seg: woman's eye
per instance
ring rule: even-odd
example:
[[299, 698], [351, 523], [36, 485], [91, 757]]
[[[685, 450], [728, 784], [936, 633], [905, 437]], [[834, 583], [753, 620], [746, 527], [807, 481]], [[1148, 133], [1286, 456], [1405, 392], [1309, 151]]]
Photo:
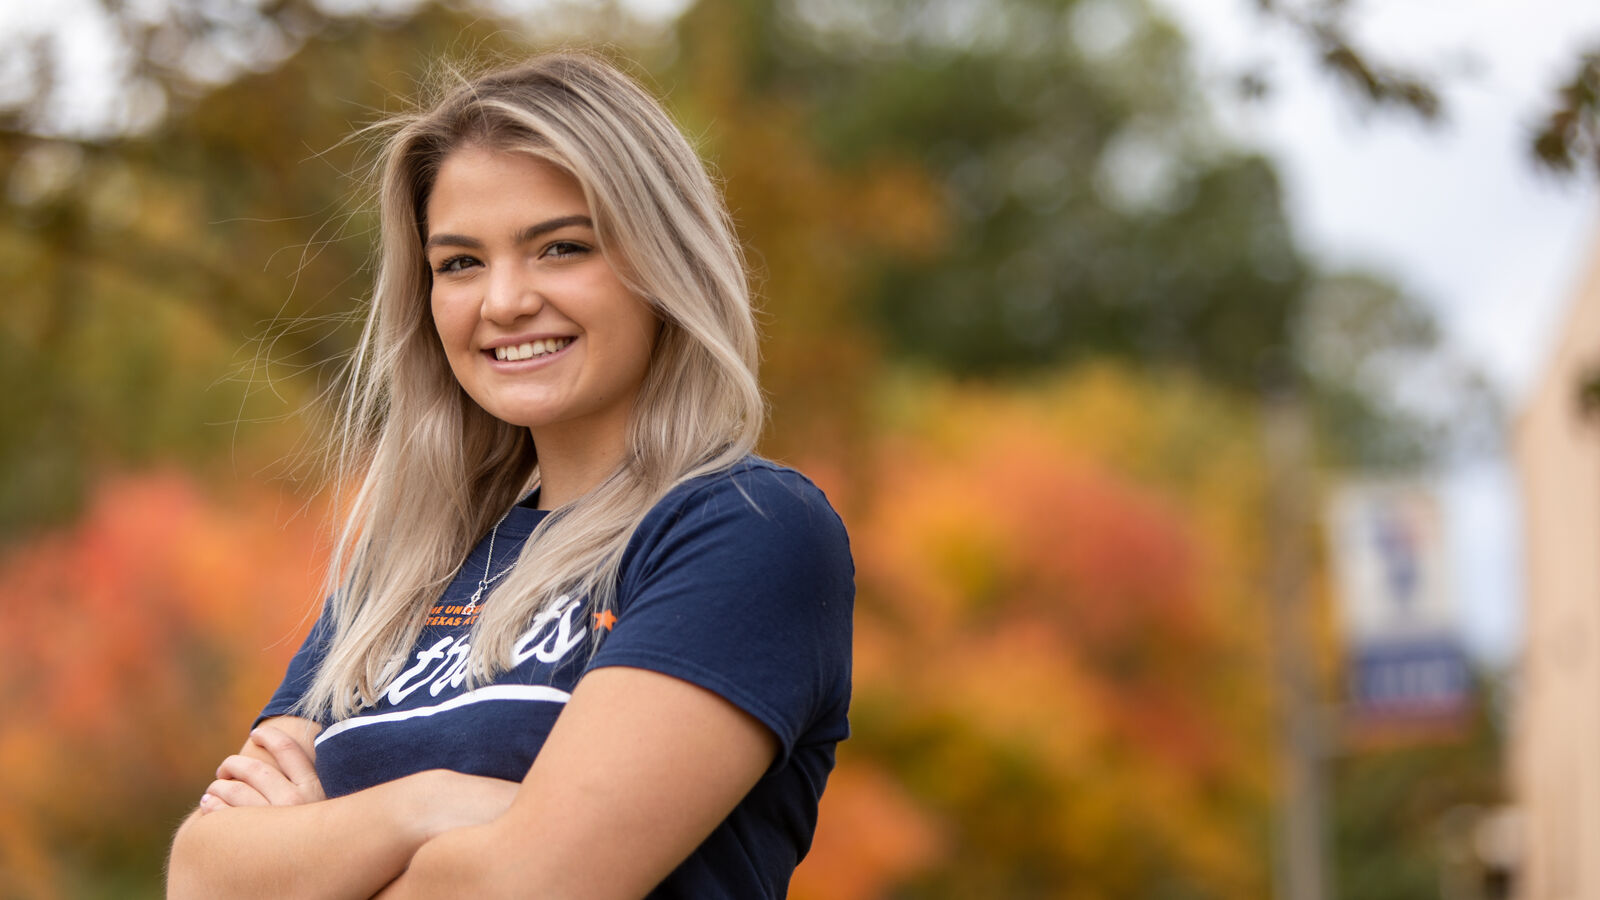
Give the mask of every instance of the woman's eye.
[[572, 241], [556, 241], [548, 246], [545, 250], [544, 256], [555, 258], [566, 258], [581, 255], [588, 252], [589, 248], [583, 244]]
[[440, 263], [435, 269], [436, 274], [445, 274], [457, 272], [478, 263], [475, 259], [469, 256], [460, 255], [447, 258]]

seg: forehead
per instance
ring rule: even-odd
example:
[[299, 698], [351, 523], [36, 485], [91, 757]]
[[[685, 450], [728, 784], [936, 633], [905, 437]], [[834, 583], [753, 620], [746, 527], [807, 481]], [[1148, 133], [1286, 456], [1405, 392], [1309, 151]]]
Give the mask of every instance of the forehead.
[[430, 233], [447, 228], [454, 231], [478, 222], [486, 228], [509, 223], [516, 228], [552, 217], [589, 213], [589, 204], [580, 183], [567, 170], [549, 160], [526, 153], [471, 145], [450, 152], [440, 165], [423, 212]]

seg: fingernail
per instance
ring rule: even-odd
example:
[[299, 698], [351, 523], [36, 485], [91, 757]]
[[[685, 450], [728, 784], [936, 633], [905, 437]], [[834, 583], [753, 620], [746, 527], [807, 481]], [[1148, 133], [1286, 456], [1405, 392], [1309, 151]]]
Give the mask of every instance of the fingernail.
[[212, 801], [212, 796], [208, 793], [203, 793], [198, 804], [202, 807], [207, 807]]

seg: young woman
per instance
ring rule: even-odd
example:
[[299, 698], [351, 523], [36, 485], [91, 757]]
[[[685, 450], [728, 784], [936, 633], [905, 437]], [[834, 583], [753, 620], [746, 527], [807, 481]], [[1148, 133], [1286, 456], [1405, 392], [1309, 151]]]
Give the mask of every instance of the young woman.
[[781, 897], [814, 832], [818, 800], [847, 727], [853, 570], [843, 526], [820, 492], [798, 473], [751, 455], [764, 416], [746, 275], [721, 199], [695, 154], [652, 98], [606, 62], [563, 53], [461, 84], [430, 109], [400, 122], [382, 159], [380, 261], [373, 301], [342, 415], [340, 469], [357, 491], [338, 541], [326, 607], [240, 753], [223, 761], [200, 806], [175, 835], [167, 888], [171, 897]]

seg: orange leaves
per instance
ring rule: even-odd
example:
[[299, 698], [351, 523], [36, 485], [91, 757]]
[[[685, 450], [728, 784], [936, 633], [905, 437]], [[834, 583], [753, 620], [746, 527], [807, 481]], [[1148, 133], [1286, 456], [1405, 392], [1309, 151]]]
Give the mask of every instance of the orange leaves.
[[[27, 696], [62, 727], [81, 731], [108, 728], [134, 704], [148, 712], [152, 703], [181, 702], [198, 687], [184, 684], [196, 674], [185, 669], [207, 657], [240, 654], [258, 666], [264, 635], [281, 635], [276, 661], [291, 653], [294, 628], [310, 608], [316, 586], [313, 525], [303, 518], [283, 527], [294, 504], [262, 490], [221, 501], [206, 499], [194, 483], [170, 473], [109, 481], [100, 488], [82, 520], [68, 533], [44, 537], [10, 551], [0, 569], [0, 595], [7, 597], [2, 630], [11, 645], [0, 674], [5, 684], [29, 671], [41, 674]], [[129, 705], [127, 693], [135, 684], [161, 688]], [[270, 678], [252, 677], [257, 694]]]
[[1027, 615], [1057, 624], [1072, 641], [1086, 647], [1138, 639], [1137, 632], [1158, 624], [1181, 631], [1195, 592], [1194, 542], [1178, 510], [1153, 493], [1136, 486], [1037, 427], [992, 412], [969, 423], [975, 426], [960, 445], [937, 450], [902, 441], [891, 444], [877, 462], [878, 501], [862, 520], [851, 523], [860, 552], [863, 578], [876, 583], [870, 597], [882, 600], [908, 628], [933, 637], [994, 626], [998, 618]]
[[[899, 446], [881, 458], [878, 502], [854, 528], [860, 555], [863, 643], [885, 642], [900, 649], [897, 678], [913, 680], [935, 702], [958, 710], [994, 741], [1020, 740], [1046, 752], [1038, 756], [1069, 767], [1082, 760], [1083, 731], [1146, 733], [1125, 710], [1156, 702], [1165, 710], [1166, 735], [1204, 742], [1185, 722], [1199, 717], [1165, 695], [1180, 692], [1182, 682], [1167, 680], [1207, 661], [1209, 647], [1191, 612], [1197, 591], [1194, 542], [1175, 508], [1024, 423], [993, 414], [976, 425], [965, 445], [938, 453]], [[1147, 748], [1155, 754], [1194, 746], [1154, 744]]]
[[1260, 602], [1242, 574], [1258, 570], [1254, 429], [1240, 410], [1192, 385], [1096, 368], [1027, 390], [915, 384], [889, 401], [894, 428], [854, 470], [846, 513], [858, 567], [855, 728], [845, 759], [892, 774], [907, 792], [899, 815], [915, 811], [916, 828], [939, 836], [937, 856], [908, 855], [902, 868], [881, 867], [877, 889], [858, 888], [856, 856], [875, 839], [864, 817], [833, 813], [869, 801], [848, 795], [875, 790], [847, 776], [831, 784], [815, 850], [795, 882], [813, 886], [827, 872], [853, 896], [917, 895], [946, 896], [1058, 895], [1066, 884], [1085, 897], [1147, 896], [1181, 882], [1198, 895], [1247, 896], [1266, 890], [1255, 838], [1265, 826], [1266, 806], [1258, 775], [1266, 763], [1265, 668], [1258, 667], [1260, 627], [1249, 611]]
[[[1268, 880], [1258, 842], [1267, 829], [1268, 693], [1259, 611], [1261, 475], [1253, 423], [1236, 407], [1192, 385], [1095, 368], [1026, 390], [910, 384], [881, 413], [893, 426], [865, 441], [867, 453], [815, 444], [806, 467], [833, 495], [850, 528], [859, 586], [852, 738], [829, 785], [813, 849], [792, 883], [795, 898], [1078, 896], [1263, 896]], [[237, 747], [251, 714], [273, 687], [315, 600], [315, 517], [295, 515], [296, 501], [260, 488], [214, 497], [188, 479], [168, 474], [108, 481], [75, 528], [13, 548], [0, 562], [0, 814], [0, 871], [26, 873], [39, 897], [60, 886], [44, 850], [74, 834], [119, 832], [141, 858], [159, 859], [173, 823], [219, 759]]]
[[810, 859], [815, 861], [797, 870], [788, 895], [795, 900], [870, 900], [884, 895], [895, 883], [925, 867], [940, 850], [940, 834], [890, 773], [871, 763], [857, 762], [846, 755], [831, 776], [821, 804], [821, 818], [838, 826], [818, 831]]
[[766, 435], [765, 451], [789, 458], [822, 447], [855, 449], [873, 430], [863, 411], [870, 393], [861, 389], [880, 378], [881, 354], [863, 302], [886, 259], [925, 260], [944, 250], [951, 232], [943, 186], [916, 158], [882, 151], [844, 166], [810, 139], [819, 118], [800, 93], [766, 89], [747, 71], [752, 45], [742, 36], [759, 27], [753, 6], [699, 3], [679, 26], [681, 88], [672, 94], [675, 111], [690, 134], [703, 135], [703, 150], [723, 184], [732, 217], [749, 254], [764, 340], [762, 350], [762, 384], [783, 414], [773, 417]]
[[318, 583], [314, 518], [290, 515], [301, 505], [267, 489], [248, 489], [226, 497], [207, 496], [195, 482], [168, 472], [109, 480], [99, 487], [81, 520], [73, 528], [9, 548], [0, 563], [0, 691], [8, 713], [0, 722], [0, 805], [25, 825], [0, 820], [0, 869], [31, 866], [39, 896], [50, 896], [49, 867], [33, 850], [77, 831], [105, 836], [125, 827], [149, 859], [160, 859], [169, 822], [204, 786], [209, 769], [241, 743], [253, 712], [269, 695], [310, 619]]

